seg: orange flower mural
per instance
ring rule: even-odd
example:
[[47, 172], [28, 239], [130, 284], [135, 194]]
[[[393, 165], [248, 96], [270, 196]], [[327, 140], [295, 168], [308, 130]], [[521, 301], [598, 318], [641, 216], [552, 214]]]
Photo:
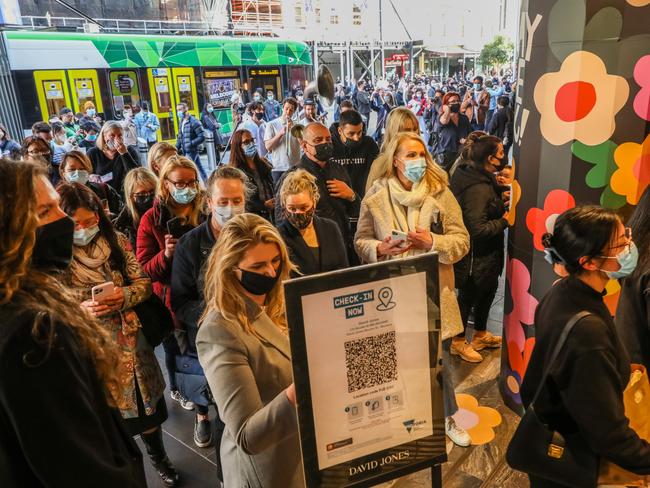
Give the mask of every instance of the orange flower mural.
[[472, 440], [472, 445], [482, 445], [491, 442], [495, 437], [494, 428], [502, 423], [502, 419], [501, 414], [496, 410], [489, 407], [479, 406], [478, 401], [472, 396], [468, 394], [457, 394], [456, 398], [459, 409], [457, 413], [453, 416], [456, 423], [468, 432]]
[[619, 145], [614, 154], [614, 159], [618, 168], [612, 176], [611, 183], [612, 190], [617, 194], [625, 196], [629, 204], [636, 205], [645, 189], [650, 183], [650, 134], [643, 143], [639, 144], [632, 142], [627, 142]]

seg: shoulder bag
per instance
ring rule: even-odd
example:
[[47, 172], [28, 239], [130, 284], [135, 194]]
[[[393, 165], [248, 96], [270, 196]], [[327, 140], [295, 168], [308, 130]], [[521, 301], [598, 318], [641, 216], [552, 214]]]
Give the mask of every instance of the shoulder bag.
[[512, 468], [540, 478], [571, 487], [580, 488], [593, 488], [597, 486], [599, 458], [590, 448], [580, 433], [563, 435], [554, 430], [537, 416], [534, 405], [545, 384], [551, 368], [558, 356], [570, 332], [578, 321], [592, 314], [583, 310], [573, 316], [566, 325], [546, 366], [536, 392], [509, 444], [506, 454], [506, 460]]

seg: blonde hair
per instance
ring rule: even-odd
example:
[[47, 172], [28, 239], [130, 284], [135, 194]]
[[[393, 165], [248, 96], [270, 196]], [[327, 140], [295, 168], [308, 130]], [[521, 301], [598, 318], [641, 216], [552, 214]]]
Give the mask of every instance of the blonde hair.
[[218, 246], [214, 246], [208, 259], [205, 278], [205, 299], [206, 307], [201, 322], [212, 312], [219, 312], [224, 318], [240, 325], [246, 333], [257, 335], [246, 313], [245, 291], [238, 279], [235, 271], [245, 254], [251, 247], [261, 243], [276, 245], [280, 251], [281, 261], [278, 280], [266, 297], [265, 312], [281, 331], [286, 331], [285, 304], [282, 281], [288, 279], [291, 271], [295, 269], [290, 260], [286, 245], [275, 227], [262, 217], [254, 214], [244, 213], [234, 217], [221, 229]]
[[395, 107], [389, 114], [386, 121], [385, 131], [380, 152], [383, 152], [393, 139], [398, 133], [407, 131], [407, 126], [414, 127], [419, 131], [419, 123], [412, 111], [405, 107]]
[[114, 120], [105, 122], [101, 129], [99, 133], [96, 141], [96, 145], [99, 149], [103, 151], [105, 147], [106, 143], [106, 134], [118, 128], [120, 132], [123, 136], [123, 129], [120, 123]]
[[447, 173], [436, 164], [426, 147], [424, 140], [416, 134], [411, 132], [401, 132], [396, 134], [388, 145], [375, 161], [379, 168], [381, 178], [389, 178], [396, 175], [396, 169], [393, 163], [395, 159], [396, 154], [403, 143], [410, 140], [418, 141], [422, 145], [425, 150], [426, 168], [424, 179], [428, 185], [431, 193], [436, 194], [448, 186], [448, 178]]
[[294, 171], [288, 172], [284, 180], [280, 189], [280, 199], [283, 207], [285, 206], [288, 196], [298, 194], [303, 192], [307, 192], [313, 201], [315, 207], [320, 198], [320, 194], [318, 188], [315, 177], [310, 173], [303, 169], [299, 169]]
[[160, 170], [164, 164], [165, 161], [170, 157], [178, 154], [176, 148], [172, 145], [166, 142], [157, 142], [150, 148], [148, 153], [147, 160], [147, 165], [155, 174], [154, 164], [158, 166], [158, 170]]
[[86, 101], [83, 106], [83, 112], [85, 112], [90, 108], [96, 108], [95, 104], [91, 101]]
[[70, 159], [74, 159], [81, 163], [84, 168], [89, 174], [93, 172], [92, 164], [88, 156], [80, 151], [76, 150], [71, 150], [64, 155], [61, 161], [59, 168], [59, 173], [63, 178], [66, 169], [68, 160]]
[[166, 182], [168, 177], [171, 172], [177, 169], [189, 169], [194, 172], [197, 183], [197, 187], [198, 193], [195, 199], [191, 202], [192, 210], [188, 219], [188, 222], [195, 227], [201, 223], [200, 218], [203, 208], [204, 194], [199, 187], [199, 177], [198, 170], [194, 162], [188, 158], [183, 156], [176, 155], [167, 159], [161, 169], [158, 178], [158, 182], [156, 194], [160, 201], [172, 208], [175, 204], [167, 187]]
[[141, 216], [133, 203], [132, 195], [134, 190], [137, 185], [150, 184], [155, 192], [158, 185], [158, 179], [154, 173], [147, 168], [139, 167], [129, 171], [126, 175], [124, 181], [124, 188], [125, 204], [136, 225], [136, 228]]

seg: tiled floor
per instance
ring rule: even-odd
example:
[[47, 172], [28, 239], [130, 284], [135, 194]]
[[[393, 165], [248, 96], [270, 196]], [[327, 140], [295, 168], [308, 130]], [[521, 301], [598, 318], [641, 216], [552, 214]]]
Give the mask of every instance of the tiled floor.
[[[497, 381], [500, 368], [500, 349], [482, 353], [485, 360], [477, 365], [464, 362], [452, 356], [450, 367], [457, 393], [468, 393], [476, 398], [480, 405], [494, 408], [502, 415], [502, 423], [495, 429], [496, 439], [487, 445], [459, 448], [448, 441], [449, 462], [443, 466], [443, 484], [445, 488], [527, 488], [528, 482], [524, 476], [509, 469], [504, 460], [504, 451], [518, 421], [518, 417], [503, 404], [498, 390]], [[217, 483], [214, 448], [202, 449], [195, 446], [192, 437], [193, 420], [194, 412], [185, 411], [167, 396], [169, 418], [164, 425], [164, 441], [170, 458], [181, 474], [183, 488], [216, 487]], [[426, 470], [386, 484], [385, 488], [422, 488], [431, 486], [430, 471]], [[501, 335], [504, 300], [504, 291], [502, 282], [490, 315], [489, 330], [496, 335]], [[163, 486], [146, 459], [145, 466], [150, 487]], [[162, 350], [157, 354], [162, 358]]]

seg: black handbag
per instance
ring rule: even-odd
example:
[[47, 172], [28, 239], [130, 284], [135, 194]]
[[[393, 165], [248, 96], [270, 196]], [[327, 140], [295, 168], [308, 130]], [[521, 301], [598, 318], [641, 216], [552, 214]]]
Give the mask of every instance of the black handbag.
[[598, 472], [598, 456], [590, 449], [585, 440], [579, 433], [564, 436], [547, 425], [537, 415], [534, 405], [544, 386], [552, 365], [556, 360], [571, 330], [578, 321], [590, 315], [590, 312], [582, 311], [573, 316], [566, 325], [546, 366], [536, 392], [513, 436], [506, 452], [506, 460], [513, 469], [563, 485], [579, 488], [593, 488], [597, 486]]
[[144, 301], [134, 306], [133, 309], [138, 316], [141, 323], [143, 333], [148, 343], [154, 348], [160, 344], [174, 329], [174, 325], [172, 315], [160, 298], [156, 294], [152, 293], [150, 297]]

